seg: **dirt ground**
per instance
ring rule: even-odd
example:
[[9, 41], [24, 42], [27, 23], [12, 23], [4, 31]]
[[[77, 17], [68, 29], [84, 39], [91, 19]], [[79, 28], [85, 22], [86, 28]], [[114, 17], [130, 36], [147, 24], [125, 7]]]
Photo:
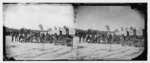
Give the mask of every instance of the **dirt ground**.
[[54, 60], [59, 59], [57, 60], [61, 59], [76, 60], [95, 60], [99, 59], [110, 60], [129, 60], [138, 56], [143, 52], [144, 48], [135, 47], [129, 46], [124, 46], [117, 44], [93, 44], [83, 43], [77, 44], [76, 48], [60, 45], [56, 45], [49, 43], [43, 43], [45, 44], [39, 43], [27, 43], [13, 42], [12, 43], [11, 38], [10, 36], [6, 36], [6, 51], [7, 57], [13, 57], [17, 60]]

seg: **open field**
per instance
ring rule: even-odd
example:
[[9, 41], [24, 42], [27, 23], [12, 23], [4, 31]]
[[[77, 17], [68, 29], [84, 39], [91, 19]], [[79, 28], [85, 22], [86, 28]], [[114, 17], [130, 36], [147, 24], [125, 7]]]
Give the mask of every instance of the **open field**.
[[129, 60], [138, 56], [143, 52], [144, 48], [135, 47], [129, 46], [122, 46], [118, 44], [94, 44], [82, 43], [78, 44], [76, 48], [60, 45], [56, 45], [49, 43], [43, 43], [45, 44], [39, 43], [27, 43], [13, 42], [12, 43], [11, 38], [10, 36], [6, 36], [6, 49], [7, 57], [13, 57], [17, 60], [54, 60], [59, 59], [57, 60], [61, 59], [76, 60], [94, 60], [98, 59], [113, 60]]

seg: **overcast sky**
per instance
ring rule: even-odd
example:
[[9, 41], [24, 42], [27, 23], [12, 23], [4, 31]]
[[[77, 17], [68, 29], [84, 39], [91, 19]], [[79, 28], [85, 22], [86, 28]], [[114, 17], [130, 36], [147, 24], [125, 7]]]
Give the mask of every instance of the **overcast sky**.
[[78, 12], [77, 11], [76, 27], [82, 29], [88, 29], [90, 28], [100, 30], [106, 30], [105, 25], [109, 25], [110, 26], [110, 30], [121, 29], [121, 27], [130, 27], [130, 26], [138, 28], [143, 28], [144, 26], [144, 21], [138, 12], [130, 8], [130, 6], [80, 6]]
[[73, 19], [74, 21], [73, 13], [73, 9], [72, 5], [66, 4], [60, 4], [62, 5], [54, 4], [28, 4], [30, 5], [22, 4], [17, 4], [15, 5], [9, 5], [9, 6], [6, 11], [4, 11], [5, 16], [4, 25], [6, 25], [8, 27], [15, 28], [19, 29], [23, 27], [24, 28], [30, 29], [34, 29], [38, 30], [41, 29], [37, 26], [40, 24], [42, 24], [45, 31], [46, 30], [50, 27], [53, 28], [56, 26], [57, 27], [61, 27], [65, 25], [66, 26], [73, 27]]
[[89, 28], [93, 29], [102, 30], [106, 30], [105, 25], [109, 25], [110, 26], [110, 30], [121, 29], [121, 27], [125, 27], [124, 28], [132, 26], [133, 27], [139, 28], [143, 28], [144, 26], [144, 21], [138, 12], [130, 8], [130, 6], [80, 6], [77, 12], [76, 22], [75, 24], [73, 23], [74, 19], [74, 13], [73, 6], [68, 4], [27, 4], [29, 5], [23, 4], [17, 4], [13, 5], [9, 5], [6, 11], [4, 11], [4, 25], [6, 25], [8, 27], [20, 29], [20, 28], [37, 29], [39, 30], [40, 28], [37, 26], [40, 24], [42, 24], [44, 28], [44, 30], [46, 30], [51, 27], [52, 28], [57, 27], [61, 27], [65, 25], [65, 26], [78, 28], [81, 29], [89, 29]]

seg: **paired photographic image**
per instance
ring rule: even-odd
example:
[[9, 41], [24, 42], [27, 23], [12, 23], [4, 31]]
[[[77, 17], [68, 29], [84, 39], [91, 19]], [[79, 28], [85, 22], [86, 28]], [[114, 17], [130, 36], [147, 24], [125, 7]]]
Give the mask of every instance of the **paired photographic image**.
[[147, 60], [147, 7], [147, 3], [3, 3], [3, 61], [124, 61]]

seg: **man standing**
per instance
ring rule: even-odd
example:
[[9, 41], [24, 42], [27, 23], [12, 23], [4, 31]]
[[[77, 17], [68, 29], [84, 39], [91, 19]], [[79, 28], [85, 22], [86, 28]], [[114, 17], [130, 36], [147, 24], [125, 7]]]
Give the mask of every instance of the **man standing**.
[[13, 32], [11, 33], [12, 39], [12, 43], [14, 40], [15, 36], [15, 32]]

